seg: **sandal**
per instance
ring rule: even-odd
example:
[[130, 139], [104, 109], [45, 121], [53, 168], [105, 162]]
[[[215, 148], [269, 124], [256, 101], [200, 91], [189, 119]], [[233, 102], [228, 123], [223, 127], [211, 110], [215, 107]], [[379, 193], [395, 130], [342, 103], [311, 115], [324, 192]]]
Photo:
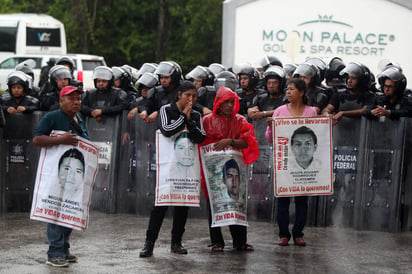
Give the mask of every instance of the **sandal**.
[[223, 252], [224, 246], [221, 244], [215, 244], [211, 245], [212, 249], [211, 248], [212, 252]]
[[246, 243], [246, 244], [243, 245], [236, 248], [237, 250], [242, 251], [254, 251], [254, 249], [252, 245]]

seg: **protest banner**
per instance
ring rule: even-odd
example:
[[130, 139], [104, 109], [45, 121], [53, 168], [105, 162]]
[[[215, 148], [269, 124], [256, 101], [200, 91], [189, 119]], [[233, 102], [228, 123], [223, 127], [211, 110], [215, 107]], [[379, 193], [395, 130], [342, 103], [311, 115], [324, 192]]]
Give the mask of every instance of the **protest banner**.
[[[77, 146], [63, 145], [54, 146], [41, 149], [36, 179], [30, 218], [34, 220], [57, 224], [63, 226], [79, 230], [85, 230], [88, 225], [89, 209], [94, 181], [96, 176], [98, 164], [98, 156], [99, 150], [94, 144], [87, 140], [78, 136], [79, 141]], [[50, 136], [59, 136], [66, 132], [60, 131], [53, 131]]]
[[333, 194], [332, 148], [332, 138], [331, 117], [281, 117], [275, 118], [272, 124], [273, 129], [274, 159], [274, 192], [276, 197], [282, 197], [301, 196], [308, 195], [312, 196]]
[[201, 161], [208, 191], [211, 209], [212, 221], [212, 227], [217, 227], [231, 225], [239, 225], [248, 226], [247, 219], [247, 188], [248, 184], [247, 167], [244, 163], [242, 152], [231, 147], [225, 149], [220, 151], [214, 151], [213, 144], [209, 144], [200, 148]]
[[187, 135], [188, 131], [184, 130], [170, 137], [166, 137], [161, 134], [160, 130], [156, 130], [156, 175], [155, 206], [185, 206], [200, 207], [200, 164], [197, 144], [193, 143]]

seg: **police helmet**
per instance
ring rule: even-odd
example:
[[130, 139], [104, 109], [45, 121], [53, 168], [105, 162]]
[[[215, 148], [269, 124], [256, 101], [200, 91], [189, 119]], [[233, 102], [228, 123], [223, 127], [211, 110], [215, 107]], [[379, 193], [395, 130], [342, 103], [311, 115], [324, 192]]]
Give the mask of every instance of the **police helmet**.
[[225, 87], [229, 88], [233, 91], [237, 89], [238, 87], [238, 81], [236, 77], [232, 72], [227, 71], [223, 71], [219, 73], [216, 76], [214, 84], [215, 90], [219, 90], [220, 87]]
[[11, 89], [13, 85], [20, 84], [24, 87], [24, 93], [27, 93], [29, 88], [29, 81], [30, 81], [28, 77], [24, 72], [20, 71], [14, 71], [9, 74], [7, 78], [7, 84], [9, 91], [10, 95], [11, 93]]
[[113, 66], [112, 69], [114, 80], [118, 80], [120, 79], [127, 78], [128, 76], [127, 72], [122, 68], [117, 66]]
[[297, 66], [296, 64], [292, 64], [288, 63], [284, 65], [283, 68], [286, 74], [286, 79], [288, 79], [292, 76], [293, 76], [294, 71], [296, 70]]
[[72, 75], [70, 70], [68, 67], [61, 65], [56, 65], [52, 67], [49, 72], [49, 81], [53, 87], [57, 87], [57, 80], [65, 79], [69, 79], [69, 84], [72, 79]]
[[386, 79], [389, 79], [395, 82], [396, 87], [395, 88], [395, 93], [400, 95], [401, 94], [405, 91], [407, 83], [407, 80], [401, 69], [398, 66], [394, 65], [389, 65], [377, 76], [381, 91], [383, 92], [384, 90], [384, 84]]
[[345, 68], [345, 64], [343, 63], [342, 59], [338, 57], [333, 57], [329, 62], [327, 66], [325, 74], [325, 78], [327, 81], [331, 81], [335, 79], [340, 80], [338, 79], [342, 79], [342, 76], [339, 74], [341, 70]]
[[261, 68], [266, 71], [267, 70], [269, 66], [276, 66], [283, 67], [282, 62], [277, 57], [270, 55], [264, 55], [264, 56], [258, 59], [255, 63], [256, 64], [255, 67], [260, 68]]
[[128, 75], [127, 75], [129, 82], [132, 82], [133, 84], [134, 85], [138, 79], [138, 73], [137, 75], [138, 70], [135, 68], [129, 65], [126, 64], [121, 67]]
[[163, 61], [161, 62], [160, 62], [154, 73], [160, 76], [163, 75], [167, 76], [171, 76], [171, 83], [175, 85], [176, 86], [180, 84], [181, 79], [182, 75], [182, 71], [180, 67], [176, 62], [172, 61]]
[[151, 88], [155, 87], [158, 83], [158, 76], [150, 72], [145, 72], [137, 81], [137, 82], [139, 85], [139, 90], [144, 87]]
[[309, 85], [309, 87], [315, 87], [318, 85], [320, 76], [320, 72], [316, 65], [314, 65], [310, 63], [304, 62], [306, 63], [299, 64], [293, 74], [293, 78], [299, 78], [300, 76], [304, 76], [309, 78], [311, 79]]
[[[239, 75], [239, 76], [243, 75], [247, 75], [249, 78], [249, 82], [248, 89], [254, 89], [258, 83], [260, 79], [260, 74], [257, 69], [252, 66], [251, 64], [247, 63], [243, 63], [241, 64], [235, 65], [233, 68], [233, 72]], [[240, 83], [240, 76], [239, 78], [239, 85]]]
[[211, 70], [215, 77], [217, 77], [217, 73], [218, 75], [219, 73], [227, 70], [222, 64], [217, 63], [213, 63], [211, 64], [207, 67]]
[[214, 75], [210, 69], [206, 67], [198, 65], [191, 71], [187, 74], [186, 74], [185, 78], [188, 80], [193, 79], [202, 79], [202, 86], [211, 85], [213, 85], [214, 81]]
[[137, 77], [138, 79], [146, 72], [154, 73], [157, 70], [155, 69], [159, 66], [155, 63], [144, 63], [137, 72]]
[[345, 68], [341, 70], [339, 74], [347, 79], [350, 73], [354, 75], [358, 78], [357, 87], [362, 90], [368, 90], [370, 86], [371, 82], [371, 73], [368, 67], [358, 62], [350, 62]]
[[73, 73], [75, 66], [74, 60], [69, 56], [62, 56], [57, 59], [55, 64], [58, 65], [64, 65], [69, 66], [71, 73]]
[[310, 63], [316, 66], [319, 70], [319, 76], [318, 85], [320, 85], [323, 80], [324, 80], [327, 67], [327, 65], [321, 58], [317, 57], [308, 57], [305, 62]]
[[269, 66], [266, 70], [263, 75], [265, 84], [265, 89], [268, 79], [274, 79], [272, 78], [278, 79], [280, 84], [279, 89], [280, 93], [281, 92], [284, 90], [286, 81], [286, 75], [284, 70], [282, 67], [276, 65], [272, 66]]
[[101, 79], [108, 80], [109, 82], [109, 87], [113, 86], [114, 81], [114, 77], [112, 69], [106, 66], [99, 66], [95, 68], [93, 72], [93, 76], [92, 77], [96, 88], [96, 81], [97, 79]]

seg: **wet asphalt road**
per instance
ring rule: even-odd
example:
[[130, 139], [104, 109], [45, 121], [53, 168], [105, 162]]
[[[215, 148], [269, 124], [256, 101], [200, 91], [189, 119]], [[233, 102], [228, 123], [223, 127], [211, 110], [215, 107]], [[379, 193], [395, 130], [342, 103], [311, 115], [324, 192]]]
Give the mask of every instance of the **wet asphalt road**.
[[267, 222], [249, 222], [248, 240], [255, 248], [255, 252], [240, 252], [231, 249], [231, 239], [228, 227], [222, 230], [227, 244], [223, 253], [212, 253], [208, 247], [209, 241], [206, 219], [188, 219], [183, 244], [189, 250], [189, 255], [179, 255], [170, 253], [170, 241], [171, 219], [166, 218], [154, 251], [154, 256], [150, 258], [139, 258], [139, 254], [144, 242], [148, 218], [124, 214], [107, 214], [99, 212], [90, 212], [89, 228], [85, 231], [74, 231], [71, 240], [71, 253], [79, 257], [79, 261], [68, 268], [54, 268], [45, 264], [47, 247], [46, 224], [38, 221], [30, 221], [28, 213], [7, 213], [0, 216], [0, 273], [208, 273], [412, 273], [412, 232], [393, 233], [365, 231], [358, 231], [351, 228], [333, 227], [306, 227], [305, 232], [306, 247], [299, 247], [292, 245], [281, 247], [275, 244], [277, 240], [277, 228], [275, 224]]

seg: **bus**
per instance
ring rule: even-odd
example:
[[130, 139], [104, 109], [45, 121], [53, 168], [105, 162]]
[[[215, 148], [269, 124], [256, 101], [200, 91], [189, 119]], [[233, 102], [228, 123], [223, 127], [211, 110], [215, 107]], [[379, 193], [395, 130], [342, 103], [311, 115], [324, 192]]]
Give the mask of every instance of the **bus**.
[[56, 19], [46, 14], [40, 14], [20, 13], [18, 14], [0, 14], [0, 62], [6, 58], [14, 55], [23, 54], [41, 54], [48, 55], [53, 54], [57, 55], [66, 54], [67, 50], [65, 30], [63, 23]]

